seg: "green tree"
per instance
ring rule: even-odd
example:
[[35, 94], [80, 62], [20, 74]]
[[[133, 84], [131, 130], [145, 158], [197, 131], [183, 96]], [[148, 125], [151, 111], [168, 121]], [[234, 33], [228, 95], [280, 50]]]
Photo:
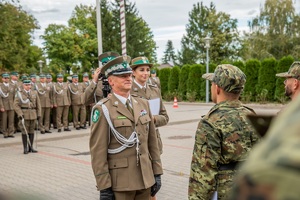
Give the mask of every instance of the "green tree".
[[[25, 11], [19, 6], [17, 1], [1, 1], [0, 4], [0, 60], [0, 68], [3, 68], [7, 70], [15, 70], [19, 71], [27, 68], [28, 64], [26, 58], [30, 57], [30, 50], [32, 42], [31, 35], [35, 29], [39, 28], [36, 19]], [[30, 64], [31, 66], [37, 60], [31, 62]], [[11, 4], [10, 2], [16, 2], [15, 4]], [[37, 66], [37, 63], [34, 65]]]
[[178, 92], [179, 92], [180, 97], [184, 100], [186, 100], [187, 86], [187, 82], [189, 75], [190, 65], [184, 65], [181, 69], [179, 76]]
[[168, 92], [168, 85], [169, 77], [171, 72], [171, 68], [164, 68], [160, 70], [159, 71], [159, 75], [161, 86], [161, 90], [162, 96], [166, 95]]
[[244, 72], [246, 76], [246, 81], [244, 91], [244, 95], [248, 95], [249, 96], [249, 100], [256, 100], [255, 98], [257, 94], [256, 91], [256, 87], [258, 83], [258, 73], [261, 66], [261, 63], [256, 59], [250, 59], [252, 60], [248, 60], [245, 64], [245, 70]]
[[[150, 62], [155, 63], [157, 62], [157, 58], [155, 50], [156, 50], [156, 44], [154, 40], [154, 36], [149, 26], [144, 19], [140, 17], [135, 4], [127, 1], [125, 3], [125, 12], [126, 34], [127, 54], [131, 56], [132, 58], [140, 56], [146, 56]], [[117, 30], [120, 30], [120, 8], [119, 1], [115, 0], [115, 3], [112, 4], [113, 6], [112, 10], [114, 23], [114, 28]], [[119, 44], [118, 48], [118, 52], [121, 52], [121, 35], [120, 31], [119, 31], [116, 38], [117, 40], [117, 44]]]
[[267, 91], [267, 100], [273, 101], [274, 99], [275, 86], [276, 78], [275, 76], [276, 72], [275, 70], [277, 65], [277, 61], [273, 58], [268, 58], [266, 59], [265, 59], [261, 62], [261, 66], [259, 70], [258, 83], [256, 89], [257, 94], [260, 95], [262, 94], [264, 89]]
[[238, 32], [237, 27], [237, 19], [231, 19], [230, 15], [223, 12], [217, 12], [215, 5], [211, 2], [209, 6], [204, 6], [203, 2], [194, 4], [192, 10], [189, 14], [189, 21], [186, 27], [186, 33], [183, 37], [181, 41], [182, 48], [181, 49], [181, 53], [179, 55], [179, 62], [185, 64], [204, 63], [206, 58], [206, 54], [204, 38], [209, 35], [212, 39], [210, 42], [210, 59], [214, 62], [218, 63], [226, 58], [232, 58], [234, 59], [239, 57], [240, 41]]
[[[287, 97], [285, 97], [285, 87], [283, 81], [284, 83], [285, 78], [277, 77], [276, 78], [276, 86], [274, 99], [278, 101], [279, 101], [283, 102], [287, 100]], [[294, 61], [293, 57], [291, 56], [286, 56], [279, 60], [276, 70], [276, 74], [277, 73], [287, 72]]]
[[176, 57], [174, 48], [173, 44], [174, 43], [170, 40], [167, 41], [166, 49], [164, 53], [164, 55], [162, 59], [163, 64], [164, 63], [169, 63], [167, 62], [172, 61], [174, 64], [176, 61]]
[[203, 72], [202, 68], [205, 66], [199, 64], [195, 64], [193, 65], [192, 65], [189, 71], [189, 74], [187, 82], [187, 93], [188, 93], [193, 96], [195, 96], [195, 101], [196, 99], [200, 100], [200, 93], [202, 84], [201, 83], [203, 82], [202, 77]]
[[299, 30], [300, 26], [300, 17], [295, 13], [295, 9], [292, 0], [266, 0], [264, 5], [261, 9], [259, 15], [249, 22], [250, 33], [246, 34], [246, 38], [244, 45], [245, 48], [244, 53], [244, 59], [252, 58], [256, 58], [260, 60], [266, 58], [273, 57], [279, 59], [287, 55], [299, 56], [300, 43], [299, 38], [298, 32], [294, 30]]
[[176, 93], [178, 92], [179, 76], [180, 72], [180, 68], [178, 66], [174, 66], [171, 70], [168, 82], [168, 91], [171, 93]]

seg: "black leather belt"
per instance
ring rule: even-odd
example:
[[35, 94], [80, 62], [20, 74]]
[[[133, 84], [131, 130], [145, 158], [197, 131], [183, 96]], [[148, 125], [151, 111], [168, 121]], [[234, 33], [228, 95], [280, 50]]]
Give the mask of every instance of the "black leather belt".
[[35, 108], [22, 107], [20, 108], [23, 109], [29, 109], [32, 110], [30, 109], [35, 110]]
[[219, 171], [228, 170], [234, 170], [238, 167], [237, 166], [241, 164], [243, 162], [230, 162], [232, 163], [224, 164], [219, 164], [219, 169], [218, 167]]

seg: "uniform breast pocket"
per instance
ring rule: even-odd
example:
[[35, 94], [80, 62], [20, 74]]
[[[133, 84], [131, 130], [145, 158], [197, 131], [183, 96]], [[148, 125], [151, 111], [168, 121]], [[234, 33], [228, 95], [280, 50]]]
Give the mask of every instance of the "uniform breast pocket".
[[114, 126], [117, 131], [128, 138], [131, 134], [133, 131], [132, 124], [130, 120], [128, 119], [118, 119], [114, 121]]
[[148, 135], [149, 128], [149, 124], [151, 120], [150, 116], [147, 114], [148, 115], [141, 116], [139, 119], [141, 124], [145, 126], [146, 128], [146, 132], [142, 132], [144, 133], [147, 133]]

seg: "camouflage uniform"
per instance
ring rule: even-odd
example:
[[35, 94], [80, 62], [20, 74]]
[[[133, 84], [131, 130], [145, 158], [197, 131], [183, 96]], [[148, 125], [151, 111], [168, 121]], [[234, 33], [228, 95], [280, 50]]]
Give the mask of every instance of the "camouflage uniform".
[[236, 179], [237, 187], [235, 187], [234, 192], [230, 199], [234, 200], [247, 199], [256, 199], [267, 200], [271, 199], [282, 200], [298, 200], [300, 196], [300, 192], [299, 188], [300, 182], [300, 146], [299, 133], [300, 125], [299, 121], [300, 107], [300, 97], [299, 96], [293, 101], [281, 112], [279, 114], [271, 124], [269, 130], [263, 140], [254, 148], [246, 162], [245, 162], [241, 168], [241, 172]]
[[[233, 177], [236, 171], [236, 166], [241, 162], [245, 160], [253, 145], [260, 139], [251, 125], [247, 121], [246, 116], [255, 112], [251, 109], [243, 106], [239, 100], [227, 100], [217, 104], [210, 110], [208, 114], [204, 116], [198, 125], [195, 138], [195, 142], [191, 166], [188, 195], [189, 199], [197, 200], [200, 199], [206, 200], [211, 199], [215, 190], [218, 194], [218, 199], [225, 199], [228, 194], [228, 190], [232, 187], [232, 183]], [[228, 93], [233, 93], [238, 94], [242, 91], [246, 78], [243, 72], [237, 68], [231, 65], [221, 65], [216, 68], [215, 74], [206, 74], [202, 76], [212, 81]]]

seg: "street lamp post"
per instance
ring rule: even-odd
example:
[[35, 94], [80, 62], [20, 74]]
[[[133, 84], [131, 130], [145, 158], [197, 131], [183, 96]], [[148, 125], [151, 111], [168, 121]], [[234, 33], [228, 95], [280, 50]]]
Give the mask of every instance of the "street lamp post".
[[40, 69], [40, 75], [42, 72], [42, 63], [43, 65], [44, 61], [40, 60], [38, 61], [37, 61], [39, 65]]
[[[205, 44], [204, 48], [206, 48], [206, 73], [209, 73], [209, 51], [211, 38], [208, 36], [204, 38]], [[210, 102], [209, 101], [209, 82], [210, 81], [206, 80], [206, 103]]]

